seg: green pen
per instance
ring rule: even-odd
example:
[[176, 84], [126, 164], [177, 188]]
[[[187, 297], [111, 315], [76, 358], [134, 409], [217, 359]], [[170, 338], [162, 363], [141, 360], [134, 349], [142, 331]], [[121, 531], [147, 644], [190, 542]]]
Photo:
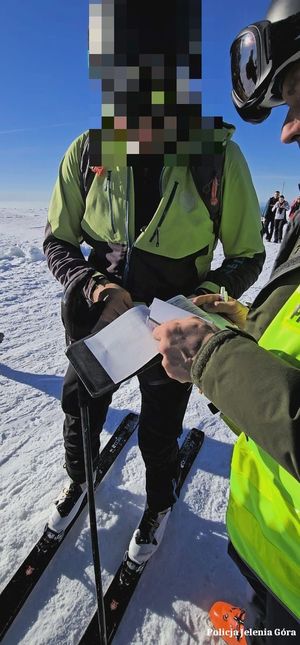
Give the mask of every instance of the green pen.
[[221, 300], [225, 302], [228, 302], [229, 299], [228, 294], [224, 286], [221, 286], [220, 288], [220, 292]]

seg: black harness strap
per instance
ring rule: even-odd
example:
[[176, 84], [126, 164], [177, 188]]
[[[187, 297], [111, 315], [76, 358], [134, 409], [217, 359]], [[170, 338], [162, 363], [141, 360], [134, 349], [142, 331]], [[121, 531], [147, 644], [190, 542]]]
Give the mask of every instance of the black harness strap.
[[[191, 166], [190, 169], [196, 188], [210, 215], [213, 225], [214, 233], [216, 238], [218, 237], [219, 233], [222, 211], [222, 181], [225, 158], [225, 149], [222, 154], [212, 155], [207, 155], [203, 156], [201, 165], [195, 166]], [[216, 178], [217, 182], [216, 200], [212, 200], [212, 195], [213, 183]]]
[[95, 175], [91, 169], [90, 164], [90, 148], [89, 135], [82, 146], [80, 164], [80, 175], [81, 191], [84, 202], [85, 202], [92, 183], [94, 179]]

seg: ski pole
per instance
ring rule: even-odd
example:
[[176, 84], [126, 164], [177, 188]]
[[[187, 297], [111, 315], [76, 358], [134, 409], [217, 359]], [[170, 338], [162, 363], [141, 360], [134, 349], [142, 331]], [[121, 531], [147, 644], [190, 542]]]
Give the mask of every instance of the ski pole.
[[95, 505], [92, 454], [91, 447], [90, 424], [87, 393], [85, 388], [78, 378], [78, 393], [81, 419], [83, 443], [85, 470], [87, 486], [87, 493], [89, 513], [90, 530], [94, 569], [97, 603], [97, 608], [99, 632], [99, 641], [100, 645], [107, 645], [107, 639], [105, 613], [102, 585], [100, 557], [98, 541]]

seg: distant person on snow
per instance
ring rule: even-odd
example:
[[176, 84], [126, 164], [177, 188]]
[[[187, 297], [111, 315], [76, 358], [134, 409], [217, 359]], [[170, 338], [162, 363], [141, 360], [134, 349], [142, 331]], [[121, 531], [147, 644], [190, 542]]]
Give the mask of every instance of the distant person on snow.
[[275, 191], [274, 196], [270, 197], [265, 208], [264, 215], [264, 233], [268, 241], [270, 241], [273, 235], [274, 225], [274, 215], [273, 208], [274, 204], [278, 201], [280, 195], [280, 191]]
[[286, 214], [290, 207], [287, 201], [285, 200], [284, 195], [280, 195], [279, 199], [276, 203], [272, 208], [272, 210], [275, 214], [274, 219], [274, 243], [281, 243], [282, 239], [284, 225], [287, 223], [287, 219]]
[[295, 199], [294, 199], [291, 205], [290, 213], [289, 214], [289, 221], [292, 221], [295, 217], [300, 211], [300, 196], [299, 196]]
[[[157, 154], [165, 126], [171, 134], [171, 126], [184, 134], [189, 120], [201, 127], [201, 105], [186, 103], [186, 92], [178, 91], [177, 74], [183, 73], [181, 60], [186, 60], [185, 74], [191, 78], [195, 68], [200, 70], [200, 55], [190, 55], [189, 42], [195, 39], [195, 19], [199, 16], [199, 43], [200, 39], [200, 4], [198, 0], [177, 0], [177, 15], [172, 0], [159, 3], [159, 14], [154, 13], [153, 4], [141, 4], [140, 17], [136, 12], [139, 3], [126, 2], [127, 20], [130, 37], [124, 38], [123, 14], [124, 4], [121, 0], [114, 0], [115, 28], [118, 32], [118, 11], [122, 19], [122, 33], [117, 34], [120, 47], [130, 43], [130, 67], [125, 52], [123, 57], [118, 53], [118, 66], [123, 59], [123, 68], [112, 67], [112, 55], [102, 56], [103, 98], [105, 110], [111, 109], [111, 93], [117, 101], [112, 114], [119, 114], [115, 122], [122, 143], [127, 132], [127, 118], [132, 130], [142, 136], [139, 155], [127, 166], [97, 166], [88, 194], [83, 185], [91, 163], [82, 168], [88, 146], [92, 143], [88, 132], [83, 134], [72, 143], [62, 161], [50, 205], [44, 247], [49, 268], [66, 289], [64, 301], [70, 303], [67, 328], [72, 339], [88, 335], [99, 321], [109, 323], [133, 306], [134, 301], [152, 302], [155, 296], [165, 300], [180, 293], [187, 295], [219, 291], [221, 284], [225, 284], [230, 295], [238, 297], [255, 282], [262, 268], [265, 255], [262, 242], [259, 206], [246, 162], [237, 145], [229, 140], [231, 132], [225, 127], [211, 133], [213, 143], [216, 138], [226, 150], [223, 174], [220, 232], [225, 258], [222, 266], [214, 270], [210, 269], [217, 237], [212, 219], [198, 191], [189, 167], [181, 165], [166, 166], [164, 154]], [[168, 378], [160, 365], [139, 374], [141, 405], [139, 428], [139, 444], [145, 464], [147, 500], [142, 519], [130, 542], [128, 556], [137, 568], [157, 549], [176, 497], [175, 490], [178, 471], [178, 438], [191, 391], [191, 384], [181, 384]], [[62, 407], [65, 414], [64, 427], [65, 462], [69, 480], [53, 506], [48, 523], [48, 535], [54, 539], [64, 531], [78, 510], [86, 490], [81, 426], [78, 402], [77, 375], [70, 365], [65, 376], [62, 394]], [[99, 399], [89, 399], [93, 463], [96, 471], [99, 455], [99, 438], [112, 396], [106, 395]], [[215, 175], [209, 183], [208, 198], [216, 204], [217, 180]], [[173, 87], [179, 104], [158, 104]], [[82, 254], [80, 244], [84, 239], [92, 249], [87, 262]], [[115, 78], [115, 88], [122, 87], [128, 76], [127, 91], [110, 92], [111, 78]], [[154, 44], [156, 48], [152, 68], [149, 73], [149, 49]], [[186, 40], [186, 57], [176, 52], [179, 35], [181, 47]], [[148, 91], [140, 92], [138, 69]], [[166, 92], [156, 92], [157, 84], [166, 83]], [[147, 140], [144, 144], [146, 106], [149, 113], [147, 117]], [[167, 67], [163, 66], [165, 48], [169, 50]], [[139, 43], [146, 49], [140, 52]]]
[[[181, 382], [193, 382], [217, 408], [225, 414], [229, 424], [239, 436], [234, 448], [231, 466], [230, 495], [227, 513], [227, 527], [230, 539], [229, 552], [255, 591], [258, 634], [243, 635], [245, 611], [223, 602], [214, 603], [210, 613], [214, 625], [227, 630], [226, 643], [245, 645], [283, 645], [300, 640], [300, 380], [300, 211], [289, 224], [269, 281], [256, 298], [249, 312], [237, 301], [222, 302], [217, 295], [199, 296], [195, 302], [213, 312], [226, 314], [240, 328], [220, 332], [213, 326], [195, 317], [164, 324], [154, 330], [167, 374]], [[282, 127], [281, 138], [283, 143], [300, 142], [300, 0], [272, 0], [266, 20], [247, 27], [237, 36], [231, 48], [233, 100], [240, 115], [246, 121], [259, 123], [269, 116], [273, 107], [285, 103], [289, 110]], [[245, 65], [253, 47], [256, 60], [262, 61], [257, 80], [247, 83]], [[232, 626], [240, 636], [227, 633]]]

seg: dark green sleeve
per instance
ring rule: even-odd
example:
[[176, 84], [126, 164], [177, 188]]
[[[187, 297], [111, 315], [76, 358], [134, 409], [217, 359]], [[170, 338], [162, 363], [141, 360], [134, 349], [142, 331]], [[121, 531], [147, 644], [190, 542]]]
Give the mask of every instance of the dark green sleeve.
[[193, 381], [222, 413], [228, 417], [293, 476], [300, 480], [300, 370], [260, 347], [251, 339], [238, 334], [225, 337], [226, 332], [220, 332], [218, 344], [214, 338], [200, 349], [194, 361], [192, 372]]

